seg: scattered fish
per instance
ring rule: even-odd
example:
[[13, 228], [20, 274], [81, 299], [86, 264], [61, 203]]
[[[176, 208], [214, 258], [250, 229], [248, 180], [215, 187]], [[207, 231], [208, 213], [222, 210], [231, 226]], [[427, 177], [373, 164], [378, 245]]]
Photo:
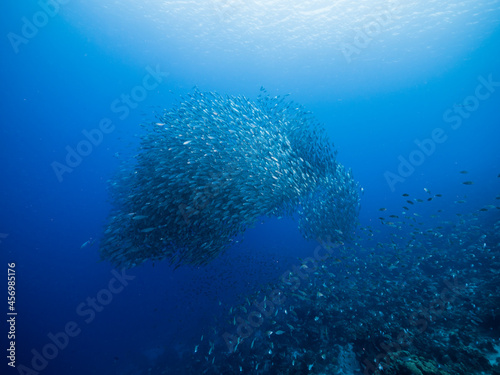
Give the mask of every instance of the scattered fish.
[[94, 244], [95, 240], [91, 238], [90, 239], [82, 244], [80, 248], [81, 249], [85, 248], [87, 246], [92, 246]]

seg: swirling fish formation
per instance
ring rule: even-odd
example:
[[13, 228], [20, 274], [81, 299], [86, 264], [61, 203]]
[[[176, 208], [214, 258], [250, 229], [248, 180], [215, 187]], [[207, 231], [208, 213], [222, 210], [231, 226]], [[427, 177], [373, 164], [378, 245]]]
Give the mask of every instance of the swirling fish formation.
[[156, 122], [147, 126], [136, 161], [111, 180], [113, 208], [101, 244], [101, 257], [121, 267], [132, 267], [148, 260], [167, 259], [176, 266], [184, 264], [199, 265], [206, 264], [230, 247], [235, 239], [262, 217], [283, 216], [298, 217], [300, 230], [306, 239], [341, 241], [351, 238], [357, 219], [359, 208], [359, 187], [347, 170], [335, 160], [335, 155], [324, 131], [304, 109], [283, 97], [270, 97], [263, 89], [256, 101], [251, 101], [242, 96], [223, 96], [216, 93], [194, 92], [172, 109], [158, 115]]

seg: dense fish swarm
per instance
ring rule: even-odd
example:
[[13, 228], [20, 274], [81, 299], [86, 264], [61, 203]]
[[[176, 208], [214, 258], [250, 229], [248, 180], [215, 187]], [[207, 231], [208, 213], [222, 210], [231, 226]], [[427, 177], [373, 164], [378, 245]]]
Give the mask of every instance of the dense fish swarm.
[[253, 102], [241, 96], [224, 96], [196, 91], [176, 107], [158, 116], [157, 122], [147, 126], [135, 164], [129, 166], [111, 181], [114, 208], [101, 243], [101, 256], [117, 265], [131, 267], [150, 259], [168, 259], [174, 264], [206, 264], [230, 246], [233, 240], [261, 217], [298, 215], [300, 230], [307, 239], [328, 238], [339, 241], [349, 239], [352, 235], [359, 208], [359, 188], [349, 172], [337, 162], [325, 133], [308, 113], [294, 103], [279, 97], [272, 98], [264, 92]]
[[[401, 218], [395, 222], [360, 228], [359, 236], [346, 246], [336, 246], [332, 254], [314, 262], [302, 259], [276, 270], [276, 275], [289, 274], [286, 278], [275, 278], [275, 282], [262, 283], [256, 291], [222, 307], [214, 317], [214, 324], [204, 327], [199, 340], [192, 342], [191, 353], [177, 364], [159, 365], [152, 371], [175, 373], [217, 375], [221, 374], [396, 375], [500, 375], [500, 226], [499, 205], [486, 214], [482, 211], [465, 213], [455, 220], [432, 210], [442, 205], [423, 200], [412, 212], [399, 212]], [[449, 210], [452, 206], [448, 200], [443, 202]]]

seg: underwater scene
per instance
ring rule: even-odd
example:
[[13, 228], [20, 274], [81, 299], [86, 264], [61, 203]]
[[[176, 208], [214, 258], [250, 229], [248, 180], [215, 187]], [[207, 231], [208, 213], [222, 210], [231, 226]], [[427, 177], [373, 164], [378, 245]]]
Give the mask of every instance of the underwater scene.
[[3, 271], [2, 297], [1, 374], [42, 375], [284, 374], [353, 375], [500, 375], [500, 0], [359, 0], [277, 0], [95, 1], [43, 0], [5, 4], [2, 16], [2, 96], [0, 214], [0, 260]]

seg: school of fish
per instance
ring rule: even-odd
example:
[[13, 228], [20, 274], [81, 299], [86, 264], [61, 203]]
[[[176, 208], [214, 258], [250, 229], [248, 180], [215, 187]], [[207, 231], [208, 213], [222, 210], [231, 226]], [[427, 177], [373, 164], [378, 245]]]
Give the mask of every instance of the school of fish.
[[118, 266], [130, 268], [149, 260], [167, 259], [175, 266], [186, 264], [197, 265], [206, 264], [230, 247], [233, 242], [261, 217], [292, 216], [298, 219], [299, 229], [305, 238], [320, 240], [326, 238], [339, 242], [352, 238], [360, 206], [360, 188], [349, 170], [336, 161], [334, 152], [325, 132], [309, 113], [284, 97], [271, 97], [262, 88], [256, 102], [241, 96], [223, 96], [216, 93], [195, 91], [173, 108], [157, 115], [156, 121], [147, 126], [134, 162], [126, 164], [110, 182], [113, 207], [101, 243], [101, 257]]

